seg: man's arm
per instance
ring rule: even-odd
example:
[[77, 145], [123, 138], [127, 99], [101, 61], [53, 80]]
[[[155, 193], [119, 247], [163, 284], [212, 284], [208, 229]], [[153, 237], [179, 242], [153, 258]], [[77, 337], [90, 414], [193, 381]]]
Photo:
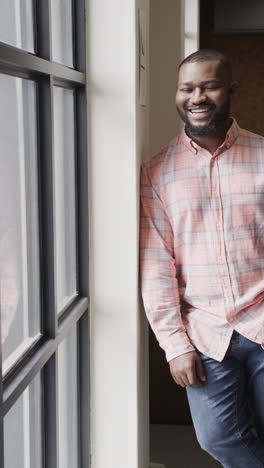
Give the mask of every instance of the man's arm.
[[175, 382], [183, 386], [199, 384], [197, 376], [202, 377], [200, 359], [188, 337], [181, 317], [178, 283], [176, 275], [176, 264], [174, 256], [174, 240], [172, 228], [159, 194], [153, 185], [147, 169], [143, 165], [141, 175], [141, 218], [140, 241], [141, 283], [143, 301], [147, 317], [160, 345], [165, 351], [167, 360], [170, 364], [170, 369]]

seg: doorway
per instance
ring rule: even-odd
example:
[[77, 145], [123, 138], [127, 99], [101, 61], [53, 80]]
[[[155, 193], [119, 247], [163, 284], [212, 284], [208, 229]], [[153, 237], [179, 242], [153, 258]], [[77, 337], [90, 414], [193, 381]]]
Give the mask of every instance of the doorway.
[[[264, 91], [262, 83], [264, 68], [264, 62], [260, 59], [263, 53], [264, 39], [264, 34], [251, 34], [243, 32], [235, 35], [230, 33], [220, 34], [216, 32], [214, 17], [215, 2], [211, 0], [200, 0], [198, 10], [195, 9], [194, 1], [188, 0], [181, 3], [168, 1], [166, 7], [162, 6], [162, 16], [169, 18], [174, 17], [175, 28], [179, 28], [182, 42], [180, 52], [174, 45], [174, 51], [171, 43], [167, 48], [170, 52], [170, 57], [165, 64], [166, 57], [158, 56], [156, 47], [151, 53], [151, 59], [154, 75], [159, 66], [163, 74], [152, 78], [151, 88], [150, 143], [152, 154], [156, 152], [180, 131], [181, 126], [175, 111], [174, 97], [176, 84], [176, 64], [171, 65], [171, 54], [176, 57], [177, 65], [183, 57], [188, 55], [199, 48], [216, 49], [228, 56], [232, 62], [233, 78], [239, 82], [239, 90], [232, 103], [232, 114], [237, 120], [240, 127], [245, 128], [253, 132], [264, 135], [264, 123], [261, 117], [264, 100]], [[179, 465], [183, 468], [195, 467], [211, 468], [220, 466], [200, 449], [194, 437], [191, 418], [186, 397], [185, 390], [175, 385], [170, 375], [164, 353], [159, 346], [152, 331], [150, 331], [149, 347], [150, 377], [150, 389], [151, 459], [155, 462], [163, 463], [168, 468], [174, 468]], [[151, 6], [151, 45], [159, 43], [161, 48], [166, 46], [161, 38], [163, 21], [160, 20], [161, 11], [158, 11], [158, 2], [154, 0]], [[198, 26], [196, 38], [195, 31], [186, 31], [189, 15], [195, 15]], [[158, 115], [158, 106], [174, 106], [173, 110], [166, 112], [168, 123], [164, 116], [165, 109]], [[188, 50], [183, 46], [191, 39], [197, 39], [193, 43], [193, 50]], [[169, 70], [170, 74], [170, 82], [165, 82], [167, 78], [164, 70]], [[159, 15], [159, 24], [155, 19], [155, 15]], [[166, 87], [165, 97], [161, 92]], [[171, 27], [167, 19], [167, 30]], [[168, 41], [169, 32], [166, 36]]]

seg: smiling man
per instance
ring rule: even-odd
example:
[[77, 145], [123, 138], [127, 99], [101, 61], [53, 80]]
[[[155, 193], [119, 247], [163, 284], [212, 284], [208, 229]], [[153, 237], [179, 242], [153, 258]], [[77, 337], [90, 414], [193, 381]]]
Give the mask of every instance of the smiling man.
[[185, 126], [183, 132], [143, 165], [141, 179], [141, 237], [140, 244], [142, 293], [147, 316], [160, 345], [165, 351], [171, 374], [175, 382], [186, 389], [196, 433], [201, 447], [222, 463], [225, 468], [264, 467], [264, 274], [264, 141], [262, 137], [240, 128], [234, 118], [230, 117], [230, 103], [237, 86], [232, 80], [231, 66], [227, 57], [217, 51], [199, 50], [180, 63], [176, 96], [176, 106]]

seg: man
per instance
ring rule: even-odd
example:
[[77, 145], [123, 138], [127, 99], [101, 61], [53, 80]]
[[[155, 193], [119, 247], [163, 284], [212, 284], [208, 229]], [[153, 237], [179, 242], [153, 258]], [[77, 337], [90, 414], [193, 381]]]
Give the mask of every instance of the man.
[[201, 446], [227, 468], [264, 467], [264, 345], [264, 138], [242, 129], [230, 115], [230, 102], [237, 86], [232, 80], [230, 61], [218, 51], [201, 50], [189, 56], [180, 64], [176, 97], [176, 106], [185, 126], [184, 131], [142, 166], [141, 271], [143, 300], [149, 321], [161, 346], [165, 351], [171, 374], [175, 382], [186, 389], [196, 433]]

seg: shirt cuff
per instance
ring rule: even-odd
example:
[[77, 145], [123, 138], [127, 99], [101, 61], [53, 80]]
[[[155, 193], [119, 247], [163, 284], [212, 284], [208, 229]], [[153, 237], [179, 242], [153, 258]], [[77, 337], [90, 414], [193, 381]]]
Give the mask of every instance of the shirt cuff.
[[185, 332], [179, 332], [177, 333], [176, 333], [170, 337], [169, 342], [164, 343], [163, 347], [165, 351], [166, 357], [167, 362], [181, 355], [195, 350], [194, 346], [191, 344], [190, 340]]

